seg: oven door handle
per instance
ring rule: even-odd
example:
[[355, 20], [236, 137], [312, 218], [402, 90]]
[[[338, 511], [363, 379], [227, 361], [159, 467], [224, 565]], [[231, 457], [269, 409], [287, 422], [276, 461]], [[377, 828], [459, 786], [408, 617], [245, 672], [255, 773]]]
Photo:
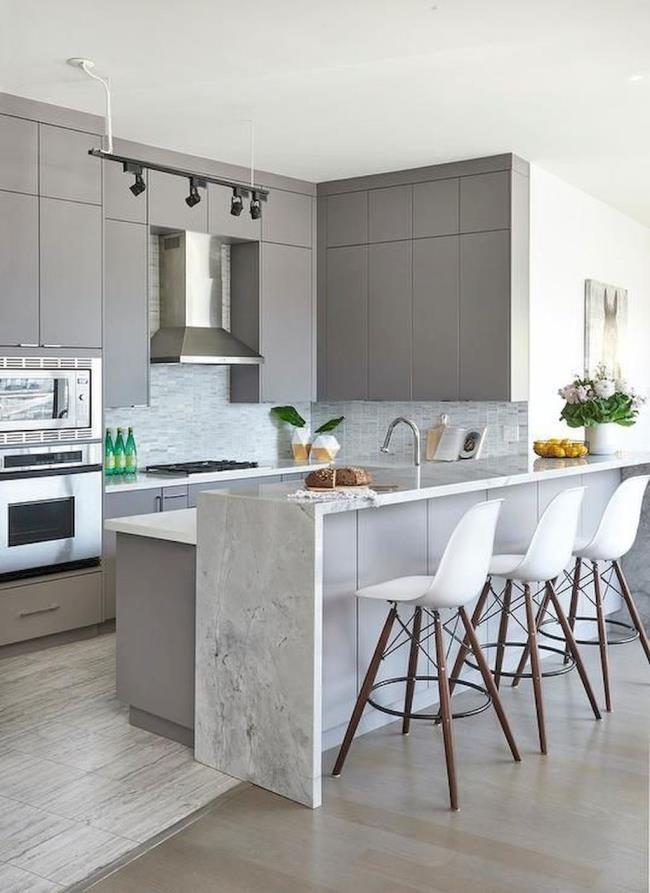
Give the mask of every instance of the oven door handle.
[[101, 472], [102, 468], [102, 464], [88, 464], [85, 465], [26, 470], [2, 472], [0, 475], [0, 482], [43, 477], [57, 477], [71, 475]]

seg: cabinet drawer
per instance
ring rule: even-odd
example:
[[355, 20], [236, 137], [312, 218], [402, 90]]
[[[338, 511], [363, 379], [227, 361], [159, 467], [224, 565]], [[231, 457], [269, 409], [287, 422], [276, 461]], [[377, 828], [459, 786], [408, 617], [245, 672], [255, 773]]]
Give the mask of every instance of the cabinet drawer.
[[98, 571], [85, 574], [57, 576], [53, 578], [44, 578], [36, 582], [20, 583], [0, 588], [0, 645], [23, 641], [72, 629], [80, 628], [98, 623], [101, 619], [102, 573]]

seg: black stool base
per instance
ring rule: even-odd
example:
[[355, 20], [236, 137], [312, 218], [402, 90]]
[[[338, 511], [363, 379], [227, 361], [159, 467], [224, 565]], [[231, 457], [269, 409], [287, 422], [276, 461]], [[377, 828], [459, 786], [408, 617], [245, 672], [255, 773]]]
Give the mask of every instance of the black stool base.
[[[550, 677], [563, 675], [571, 671], [575, 668], [575, 661], [573, 657], [569, 656], [568, 662], [557, 669], [541, 671], [541, 677]], [[511, 679], [532, 679], [534, 674], [526, 672], [512, 672], [501, 670], [499, 676]], [[538, 650], [555, 653], [565, 659], [565, 650], [548, 645], [538, 644]], [[528, 644], [527, 641], [516, 642], [514, 641], [506, 641], [501, 643], [505, 648], [512, 647], [526, 648]], [[500, 646], [498, 642], [482, 643], [483, 651]], [[465, 663], [474, 669], [479, 670], [478, 666], [473, 662], [471, 658], [465, 657]], [[495, 674], [495, 669], [490, 667], [491, 672]], [[539, 631], [541, 634], [541, 627]]]
[[[486, 688], [475, 683], [460, 679], [449, 677], [449, 681], [454, 683], [477, 691], [485, 696], [485, 701], [476, 707], [464, 711], [452, 712], [452, 719], [464, 718], [480, 714], [489, 708], [492, 703], [492, 699]], [[418, 720], [426, 720], [430, 722], [439, 723], [441, 719], [440, 712], [434, 714], [406, 712], [384, 706], [378, 703], [368, 696], [368, 703], [381, 712], [393, 716], [404, 719], [407, 714], [409, 719]], [[374, 684], [371, 689], [372, 692], [389, 685], [407, 682], [409, 677], [402, 676], [386, 679]], [[435, 675], [417, 675], [413, 677], [415, 681], [431, 681], [438, 682], [439, 677]]]
[[[639, 638], [639, 632], [630, 624], [605, 617], [604, 622], [606, 624], [627, 630], [629, 634], [623, 638], [611, 639], [608, 636], [606, 640], [607, 645], [617, 645], [626, 644]], [[564, 636], [551, 633], [545, 630], [544, 626], [549, 624], [542, 624], [539, 629], [539, 634], [556, 641], [562, 642], [566, 641]], [[599, 646], [600, 642], [598, 638], [594, 639], [581, 639], [575, 638], [576, 644], [590, 646]], [[597, 623], [598, 621], [597, 617], [587, 616], [576, 616], [574, 621], [585, 621]]]

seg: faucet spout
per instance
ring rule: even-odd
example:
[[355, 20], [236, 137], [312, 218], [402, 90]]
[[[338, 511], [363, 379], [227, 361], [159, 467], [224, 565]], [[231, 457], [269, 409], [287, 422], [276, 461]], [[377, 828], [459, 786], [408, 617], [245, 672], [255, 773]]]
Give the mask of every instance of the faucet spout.
[[420, 431], [416, 423], [410, 419], [400, 416], [393, 420], [389, 425], [382, 445], [380, 448], [381, 452], [388, 453], [390, 452], [389, 448], [393, 432], [398, 424], [405, 424], [410, 428], [413, 434], [414, 462], [415, 467], [419, 467], [421, 460], [420, 456], [421, 452], [420, 443]]

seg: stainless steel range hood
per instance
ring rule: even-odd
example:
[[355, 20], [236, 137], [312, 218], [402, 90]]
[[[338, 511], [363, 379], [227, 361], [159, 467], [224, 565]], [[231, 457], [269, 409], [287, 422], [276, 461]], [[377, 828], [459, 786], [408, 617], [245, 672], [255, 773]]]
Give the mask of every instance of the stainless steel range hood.
[[219, 239], [204, 233], [182, 232], [160, 237], [160, 328], [153, 334], [151, 342], [151, 363], [238, 364], [261, 364], [264, 358], [223, 328], [223, 295], [221, 275], [221, 243]]

